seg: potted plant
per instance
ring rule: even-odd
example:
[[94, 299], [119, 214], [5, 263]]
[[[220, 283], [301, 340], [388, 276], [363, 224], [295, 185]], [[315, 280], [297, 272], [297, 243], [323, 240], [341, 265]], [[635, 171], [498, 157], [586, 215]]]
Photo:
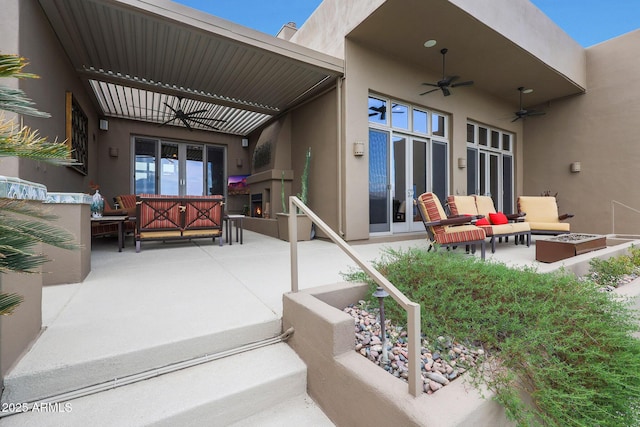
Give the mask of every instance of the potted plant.
[[[278, 229], [278, 235], [281, 240], [289, 241], [289, 231], [288, 227], [289, 215], [287, 211], [288, 201], [285, 196], [284, 175], [284, 170], [281, 177], [281, 187], [282, 213], [277, 213]], [[312, 240], [312, 220], [303, 214], [299, 213], [296, 215], [297, 227], [297, 241], [303, 241]], [[306, 154], [305, 163], [301, 179], [301, 192], [297, 195], [306, 206], [308, 199], [308, 178], [311, 154], [311, 149], [309, 148]]]

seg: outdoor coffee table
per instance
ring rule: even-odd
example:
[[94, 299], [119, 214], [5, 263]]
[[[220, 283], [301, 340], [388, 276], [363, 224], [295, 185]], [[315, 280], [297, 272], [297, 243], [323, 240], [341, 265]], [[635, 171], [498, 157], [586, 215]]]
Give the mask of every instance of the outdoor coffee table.
[[91, 217], [91, 222], [96, 222], [104, 224], [114, 223], [118, 223], [118, 251], [121, 252], [124, 247], [124, 223], [129, 217], [125, 215], [119, 216], [108, 215], [96, 218]]
[[551, 263], [596, 250], [606, 248], [606, 237], [601, 235], [585, 234], [571, 233], [557, 236], [547, 239], [536, 240], [536, 260], [542, 262]]

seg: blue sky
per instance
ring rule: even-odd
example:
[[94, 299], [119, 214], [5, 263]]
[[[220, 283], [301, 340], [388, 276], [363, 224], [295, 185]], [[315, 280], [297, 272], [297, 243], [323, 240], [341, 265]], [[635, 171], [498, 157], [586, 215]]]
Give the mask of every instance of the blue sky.
[[[640, 27], [640, 0], [530, 0], [562, 28], [583, 47], [587, 47], [631, 31]], [[301, 26], [322, 0], [177, 0], [177, 2], [274, 36], [284, 24], [291, 21]]]

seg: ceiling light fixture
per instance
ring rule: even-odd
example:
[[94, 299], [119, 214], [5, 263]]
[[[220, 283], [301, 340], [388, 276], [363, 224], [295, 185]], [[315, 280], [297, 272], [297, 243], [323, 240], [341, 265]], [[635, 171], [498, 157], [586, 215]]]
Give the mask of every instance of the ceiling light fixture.
[[424, 42], [424, 47], [429, 48], [434, 47], [437, 43], [437, 41], [433, 39], [431, 39]]

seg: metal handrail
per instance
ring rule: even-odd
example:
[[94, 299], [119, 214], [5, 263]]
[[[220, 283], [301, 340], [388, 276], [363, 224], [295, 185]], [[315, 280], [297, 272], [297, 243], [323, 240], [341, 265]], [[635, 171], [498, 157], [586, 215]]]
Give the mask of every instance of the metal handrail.
[[289, 211], [288, 226], [290, 245], [291, 267], [291, 291], [294, 293], [298, 292], [298, 267], [297, 244], [297, 221], [295, 213], [297, 208], [309, 217], [316, 226], [321, 230], [367, 274], [371, 278], [389, 294], [397, 302], [407, 311], [408, 352], [408, 369], [409, 393], [415, 397], [419, 396], [422, 392], [421, 370], [420, 363], [421, 338], [420, 317], [420, 305], [411, 301], [369, 263], [363, 260], [351, 247], [296, 196], [289, 196]]
[[615, 205], [617, 204], [634, 212], [640, 214], [640, 210], [634, 208], [615, 200], [611, 200], [612, 214], [612, 234], [615, 234]]

